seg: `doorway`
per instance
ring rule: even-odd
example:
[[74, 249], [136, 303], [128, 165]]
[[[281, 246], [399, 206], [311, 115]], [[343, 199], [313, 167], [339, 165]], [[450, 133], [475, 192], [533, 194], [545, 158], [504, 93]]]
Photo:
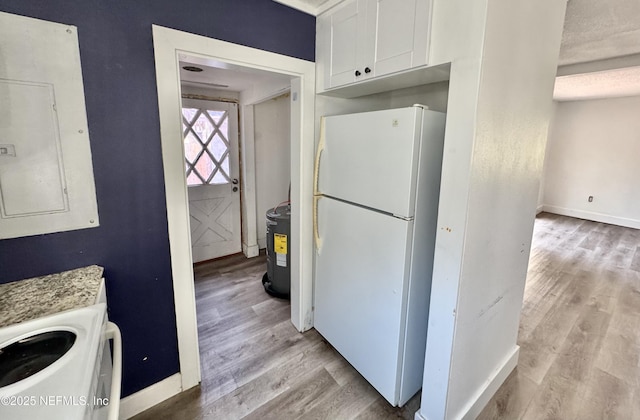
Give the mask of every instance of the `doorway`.
[[180, 118], [179, 62], [182, 56], [189, 56], [205, 65], [216, 65], [227, 69], [253, 68], [286, 75], [291, 78], [291, 209], [291, 237], [297, 242], [291, 248], [291, 321], [298, 331], [304, 331], [312, 327], [312, 239], [311, 226], [313, 154], [315, 65], [310, 62], [153, 25], [153, 35], [161, 131], [161, 139], [167, 203], [167, 212], [177, 326], [181, 390], [190, 388], [200, 383], [200, 373], [191, 245], [190, 241], [187, 191], [182, 141], [175, 141], [182, 134], [182, 122]]

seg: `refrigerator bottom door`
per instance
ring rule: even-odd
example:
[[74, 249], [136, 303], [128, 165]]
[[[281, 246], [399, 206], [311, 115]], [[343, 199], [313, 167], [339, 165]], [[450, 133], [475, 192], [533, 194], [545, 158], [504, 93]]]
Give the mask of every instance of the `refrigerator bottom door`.
[[314, 326], [377, 391], [393, 405], [398, 405], [406, 318], [406, 299], [411, 237], [413, 223], [328, 198], [322, 198], [319, 202], [318, 215], [319, 231], [322, 243], [316, 259]]

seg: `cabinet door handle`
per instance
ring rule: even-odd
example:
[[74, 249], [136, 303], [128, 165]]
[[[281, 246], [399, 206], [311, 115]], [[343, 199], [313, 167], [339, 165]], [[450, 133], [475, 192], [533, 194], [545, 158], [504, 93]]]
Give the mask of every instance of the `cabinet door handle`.
[[364, 70], [367, 74], [371, 72], [371, 69], [368, 67], [367, 66]]
[[356, 69], [355, 74], [356, 77], [361, 76], [361, 73], [358, 69], [357, 71]]

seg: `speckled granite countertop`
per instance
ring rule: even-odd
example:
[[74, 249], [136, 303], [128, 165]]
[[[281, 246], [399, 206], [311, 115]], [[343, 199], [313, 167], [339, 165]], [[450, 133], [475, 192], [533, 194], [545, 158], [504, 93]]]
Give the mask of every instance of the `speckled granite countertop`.
[[0, 285], [0, 328], [5, 326], [49, 315], [66, 310], [83, 307], [95, 304], [99, 293], [103, 270], [101, 266], [93, 265], [60, 273], [13, 282]]

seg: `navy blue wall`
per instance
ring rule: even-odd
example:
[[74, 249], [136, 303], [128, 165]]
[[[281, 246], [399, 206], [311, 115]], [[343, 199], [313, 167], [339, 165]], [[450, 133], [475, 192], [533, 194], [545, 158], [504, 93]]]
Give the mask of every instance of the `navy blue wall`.
[[308, 60], [314, 61], [315, 18], [267, 0], [0, 0], [1, 11], [77, 26], [78, 30], [100, 221], [100, 227], [70, 232], [0, 241], [0, 283], [57, 272], [92, 264], [104, 265], [111, 317], [123, 331], [124, 355], [123, 397], [179, 371], [176, 328], [159, 130], [159, 124], [151, 25], [155, 24]]

